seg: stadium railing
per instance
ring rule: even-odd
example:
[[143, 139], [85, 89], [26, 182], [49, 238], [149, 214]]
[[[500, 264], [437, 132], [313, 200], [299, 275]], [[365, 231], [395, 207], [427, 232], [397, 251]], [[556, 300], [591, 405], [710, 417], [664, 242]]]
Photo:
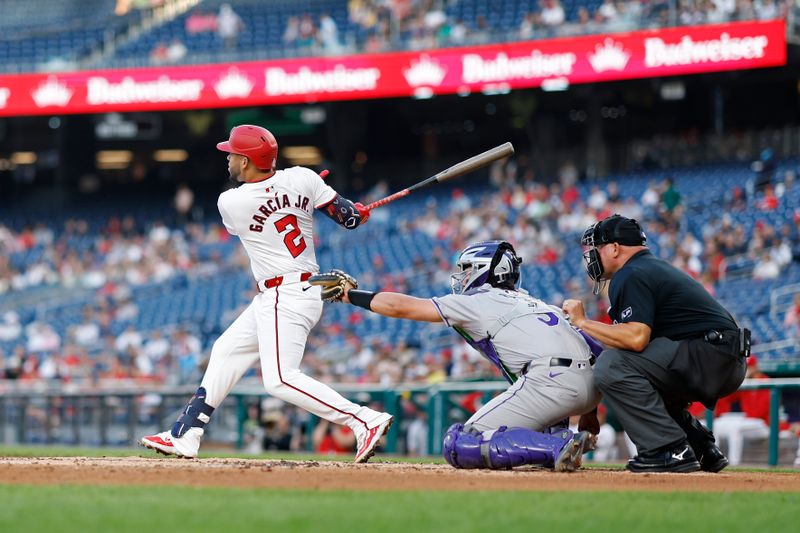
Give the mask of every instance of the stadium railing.
[[[28, 387], [3, 390], [0, 399], [0, 444], [47, 444], [105, 446], [132, 446], [144, 433], [166, 430], [183, 407], [186, 400], [194, 391], [193, 387], [137, 387], [92, 391], [69, 391], [61, 388], [35, 391]], [[428, 423], [428, 451], [430, 455], [441, 455], [442, 435], [451, 423], [467, 420], [470, 413], [463, 404], [461, 396], [478, 394], [484, 404], [496, 393], [506, 389], [507, 383], [500, 381], [478, 382], [444, 382], [432, 385], [424, 384], [401, 385], [394, 387], [346, 384], [335, 385], [335, 389], [347, 397], [356, 398], [362, 403], [378, 402], [397, 418], [390, 431], [383, 451], [391, 454], [400, 451], [401, 425], [403, 421], [402, 400], [421, 399]], [[244, 444], [248, 405], [267, 396], [256, 379], [236, 387], [226, 402], [215, 411], [214, 421], [209, 427], [209, 441], [240, 450]], [[778, 378], [766, 380], [746, 380], [740, 390], [770, 389], [771, 393], [768, 466], [778, 466], [780, 437], [781, 396], [784, 391], [800, 389], [800, 378]], [[306, 434], [310, 435], [318, 419], [312, 416], [306, 422]], [[706, 424], [713, 429], [713, 413], [706, 412]], [[145, 421], [141, 415], [146, 412], [151, 413]]]

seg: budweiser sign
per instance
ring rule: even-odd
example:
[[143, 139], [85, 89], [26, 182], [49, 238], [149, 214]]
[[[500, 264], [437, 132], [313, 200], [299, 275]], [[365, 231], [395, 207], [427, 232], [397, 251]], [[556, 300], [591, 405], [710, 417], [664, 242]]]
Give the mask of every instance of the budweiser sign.
[[502, 52], [491, 58], [485, 58], [477, 54], [465, 54], [462, 58], [463, 69], [462, 77], [463, 83], [495, 82], [513, 79], [530, 79], [563, 76], [571, 75], [577, 56], [572, 53], [545, 54], [538, 50], [534, 50], [527, 55], [518, 57], [511, 57]]
[[738, 61], [744, 59], [758, 59], [764, 57], [766, 47], [769, 41], [767, 37], [763, 35], [739, 38], [732, 37], [724, 31], [719, 37], [703, 41], [695, 41], [690, 35], [683, 36], [678, 43], [669, 43], [658, 37], [645, 39], [645, 64], [651, 68], [663, 66], [686, 65], [711, 62], [716, 63], [727, 61]]
[[240, 72], [236, 67], [231, 67], [227, 72], [214, 86], [214, 90], [219, 97], [224, 100], [230, 98], [246, 98], [250, 95], [254, 85], [248, 77]]
[[588, 59], [594, 71], [599, 73], [610, 70], [623, 71], [631, 57], [631, 53], [626, 50], [622, 44], [616, 42], [611, 38], [606, 38], [602, 45], [597, 45], [593, 53], [588, 54]]
[[0, 76], [0, 116], [35, 114], [113, 112], [256, 106], [371, 98], [426, 97], [442, 94], [494, 93], [529, 87], [564, 87], [575, 84], [780, 66], [787, 63], [786, 29], [784, 20], [773, 20], [647, 30], [605, 35], [595, 35], [414, 52], [403, 52], [330, 58], [306, 58], [192, 66], [65, 73]]
[[195, 79], [181, 80], [174, 80], [165, 75], [153, 81], [137, 81], [131, 77], [126, 77], [120, 82], [114, 83], [103, 77], [92, 77], [88, 78], [87, 101], [90, 105], [118, 104], [125, 104], [141, 102], [174, 102], [195, 101], [199, 100], [204, 84], [202, 80]]
[[445, 78], [447, 71], [438, 61], [431, 59], [428, 54], [422, 54], [418, 60], [412, 60], [409, 68], [403, 69], [403, 73], [406, 80], [411, 87], [430, 86], [439, 86]]
[[296, 73], [290, 73], [279, 67], [267, 69], [265, 74], [266, 78], [266, 94], [273, 96], [295, 94], [328, 93], [355, 91], [366, 91], [375, 90], [382, 71], [378, 68], [360, 68], [350, 69], [340, 64], [329, 70], [317, 71], [302, 66]]
[[55, 77], [49, 77], [39, 85], [31, 94], [33, 100], [36, 106], [40, 108], [49, 107], [64, 107], [70, 102], [73, 92], [68, 86]]

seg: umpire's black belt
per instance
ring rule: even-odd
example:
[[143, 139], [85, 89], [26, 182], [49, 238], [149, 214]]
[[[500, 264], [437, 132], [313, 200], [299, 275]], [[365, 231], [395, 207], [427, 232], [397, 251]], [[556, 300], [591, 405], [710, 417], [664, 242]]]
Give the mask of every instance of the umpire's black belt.
[[749, 329], [745, 328], [738, 329], [724, 330], [710, 330], [704, 333], [702, 337], [705, 341], [714, 344], [738, 343], [738, 352], [741, 357], [749, 357], [750, 353], [751, 337], [751, 333]]

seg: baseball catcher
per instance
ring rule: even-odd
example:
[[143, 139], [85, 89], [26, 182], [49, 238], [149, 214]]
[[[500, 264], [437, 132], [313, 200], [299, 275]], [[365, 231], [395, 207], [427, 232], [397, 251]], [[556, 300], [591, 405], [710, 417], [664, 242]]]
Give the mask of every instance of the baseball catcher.
[[[358, 290], [354, 279], [339, 270], [308, 279], [310, 283], [319, 285], [331, 301], [340, 300], [385, 316], [431, 322], [442, 322], [453, 329], [497, 367], [511, 386], [481, 408], [465, 424], [454, 424], [446, 431], [443, 444], [443, 456], [453, 467], [501, 469], [530, 464], [550, 467], [557, 471], [573, 471], [581, 466], [583, 452], [593, 447], [594, 438], [590, 432], [597, 433], [599, 429], [594, 413], [600, 397], [593, 384], [592, 366], [602, 347], [588, 335], [572, 327], [560, 308], [548, 305], [520, 288], [520, 260], [510, 242], [488, 241], [468, 245], [459, 256], [451, 281], [453, 295], [423, 299], [397, 293]], [[568, 429], [566, 418], [572, 415], [582, 415], [577, 434]]]

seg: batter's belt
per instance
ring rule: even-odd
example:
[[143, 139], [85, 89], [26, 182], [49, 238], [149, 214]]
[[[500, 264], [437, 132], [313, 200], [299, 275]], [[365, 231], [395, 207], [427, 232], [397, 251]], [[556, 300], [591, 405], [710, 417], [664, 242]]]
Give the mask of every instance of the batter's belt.
[[309, 272], [293, 272], [272, 278], [259, 281], [256, 284], [257, 288], [261, 293], [268, 289], [283, 285], [302, 282], [308, 280], [313, 274]]

